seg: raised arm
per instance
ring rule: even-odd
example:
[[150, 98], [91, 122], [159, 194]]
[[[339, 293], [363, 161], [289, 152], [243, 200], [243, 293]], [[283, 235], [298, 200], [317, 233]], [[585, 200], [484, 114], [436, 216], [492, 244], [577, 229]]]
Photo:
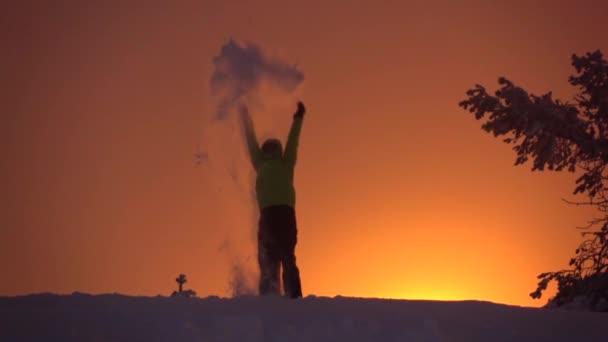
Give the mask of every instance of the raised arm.
[[295, 166], [297, 159], [297, 153], [299, 141], [300, 134], [304, 115], [306, 111], [303, 102], [298, 102], [298, 107], [293, 119], [292, 125], [286, 143], [284, 155], [284, 159], [293, 166]]
[[241, 118], [243, 126], [250, 159], [255, 170], [257, 171], [260, 165], [262, 157], [262, 153], [259, 146], [255, 132], [252, 119], [249, 114], [247, 107], [243, 106], [240, 110]]

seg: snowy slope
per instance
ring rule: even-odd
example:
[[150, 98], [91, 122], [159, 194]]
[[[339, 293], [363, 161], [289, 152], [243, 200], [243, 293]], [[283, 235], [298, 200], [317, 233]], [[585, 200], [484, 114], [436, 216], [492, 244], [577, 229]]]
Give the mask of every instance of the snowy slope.
[[131, 297], [119, 295], [95, 295], [75, 294], [68, 296], [44, 294], [18, 297], [0, 297], [0, 341], [192, 341], [458, 341], [608, 341], [608, 314], [526, 308], [474, 301], [452, 302], [313, 297], [296, 300], [289, 300], [277, 297], [243, 297], [228, 299], [213, 297], [202, 299], [155, 297]]

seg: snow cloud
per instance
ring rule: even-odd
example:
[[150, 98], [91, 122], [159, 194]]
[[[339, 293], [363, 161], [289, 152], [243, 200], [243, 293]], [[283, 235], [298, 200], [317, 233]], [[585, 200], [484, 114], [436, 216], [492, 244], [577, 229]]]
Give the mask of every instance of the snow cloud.
[[259, 47], [251, 43], [240, 44], [231, 39], [221, 49], [219, 55], [213, 59], [214, 69], [211, 79], [211, 93], [218, 98], [216, 118], [221, 120], [226, 118], [232, 109], [240, 105], [255, 104], [262, 102], [260, 92], [265, 82], [275, 89], [285, 93], [292, 93], [304, 81], [304, 75], [295, 65], [291, 65], [277, 58], [268, 57]]

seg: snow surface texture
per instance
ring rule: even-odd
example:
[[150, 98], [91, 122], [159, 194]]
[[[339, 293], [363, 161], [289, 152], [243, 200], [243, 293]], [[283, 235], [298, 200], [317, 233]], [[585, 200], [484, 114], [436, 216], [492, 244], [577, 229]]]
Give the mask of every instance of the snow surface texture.
[[204, 298], [132, 297], [117, 295], [97, 295], [75, 294], [68, 296], [43, 294], [18, 297], [0, 297], [0, 341], [277, 341], [469, 341], [607, 341], [608, 314], [517, 307], [476, 301], [449, 302], [316, 297], [311, 296], [298, 300], [290, 300], [279, 297], [262, 297], [246, 296], [229, 299], [214, 297]]

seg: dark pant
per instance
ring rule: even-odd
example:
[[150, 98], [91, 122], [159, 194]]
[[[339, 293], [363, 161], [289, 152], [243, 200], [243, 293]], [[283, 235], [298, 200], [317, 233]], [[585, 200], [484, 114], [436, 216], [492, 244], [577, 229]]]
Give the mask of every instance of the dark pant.
[[295, 248], [297, 241], [297, 228], [295, 212], [293, 208], [289, 206], [273, 206], [262, 209], [259, 222], [258, 233], [258, 260], [260, 268], [260, 278], [259, 289], [260, 295], [275, 294], [280, 294], [280, 289], [279, 274], [281, 266], [283, 270], [282, 276], [284, 292], [287, 297], [294, 298], [302, 297], [301, 283], [300, 282], [299, 271], [296, 265], [295, 254]]

